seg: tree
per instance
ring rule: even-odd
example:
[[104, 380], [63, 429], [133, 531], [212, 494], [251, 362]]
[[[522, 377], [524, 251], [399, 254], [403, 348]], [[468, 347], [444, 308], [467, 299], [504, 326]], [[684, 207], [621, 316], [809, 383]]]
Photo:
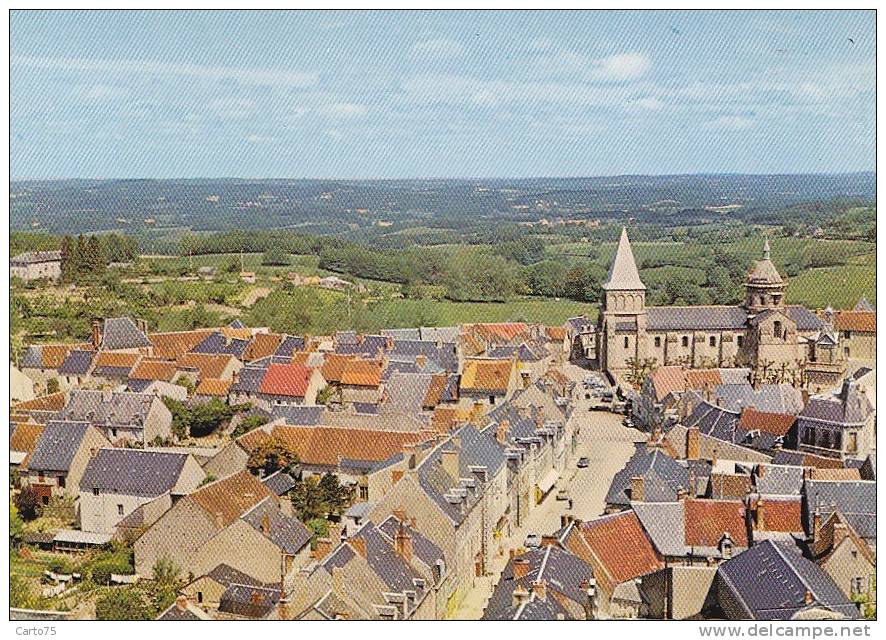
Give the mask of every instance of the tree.
[[195, 386], [192, 380], [188, 377], [184, 375], [180, 375], [179, 377], [175, 379], [174, 384], [185, 388], [189, 396], [193, 394], [195, 390]]
[[531, 295], [550, 297], [558, 297], [564, 294], [567, 269], [563, 264], [557, 261], [547, 260], [533, 265], [526, 270], [526, 279]]
[[141, 592], [134, 587], [113, 588], [96, 600], [96, 619], [101, 620], [149, 620], [153, 618], [151, 611]]
[[260, 414], [244, 416], [231, 435], [236, 438], [249, 432], [267, 423], [269, 418]]
[[262, 260], [262, 265], [269, 265], [273, 266], [278, 265], [289, 265], [289, 260], [287, 252], [281, 247], [276, 246], [267, 250], [264, 254]]
[[334, 474], [326, 473], [318, 480], [314, 475], [298, 482], [289, 493], [293, 508], [299, 519], [306, 523], [323, 519], [330, 515], [339, 515], [350, 505], [352, 498], [350, 489], [340, 484], [338, 479]]
[[285, 442], [278, 437], [274, 436], [258, 445], [250, 454], [247, 461], [247, 468], [254, 473], [258, 472], [267, 475], [282, 469], [288, 469], [298, 463], [298, 456], [288, 446]]
[[328, 513], [336, 515], [339, 515], [350, 506], [352, 496], [349, 488], [340, 484], [336, 476], [328, 472], [323, 475], [318, 484], [318, 488], [320, 491]]
[[72, 239], [67, 235], [62, 238], [60, 250], [61, 256], [61, 278], [63, 282], [67, 282], [73, 279], [72, 272]]
[[57, 393], [60, 389], [60, 385], [58, 379], [54, 377], [47, 379], [47, 393], [50, 394]]
[[601, 274], [596, 270], [583, 266], [577, 266], [567, 272], [565, 276], [564, 289], [564, 295], [571, 299], [579, 301], [594, 301], [599, 299], [602, 282]]
[[36, 492], [31, 486], [24, 486], [14, 499], [14, 504], [22, 518], [26, 521], [35, 520], [38, 514], [38, 510], [39, 500]]
[[10, 503], [10, 540], [12, 544], [16, 546], [21, 543], [24, 529], [24, 522], [15, 505], [16, 504]]
[[101, 240], [96, 236], [90, 236], [86, 245], [86, 252], [84, 261], [85, 275], [92, 277], [103, 273], [107, 265], [107, 261], [105, 255], [105, 248]]
[[653, 358], [640, 359], [636, 358], [629, 358], [626, 363], [629, 369], [629, 373], [626, 377], [628, 381], [636, 388], [640, 388], [655, 368], [657, 361]]

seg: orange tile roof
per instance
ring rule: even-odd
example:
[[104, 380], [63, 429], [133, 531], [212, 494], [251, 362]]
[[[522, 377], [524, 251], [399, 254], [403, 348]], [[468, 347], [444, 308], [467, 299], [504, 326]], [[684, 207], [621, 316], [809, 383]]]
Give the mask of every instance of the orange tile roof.
[[256, 428], [237, 438], [238, 444], [244, 449], [251, 452], [261, 444], [271, 439], [271, 436], [268, 432], [261, 428]]
[[841, 311], [836, 314], [835, 324], [835, 328], [840, 331], [846, 331], [867, 332], [876, 333], [876, 312], [872, 311]]
[[686, 382], [685, 369], [680, 366], [671, 365], [656, 368], [650, 375], [650, 379], [654, 389], [657, 401], [661, 401], [670, 394], [684, 391]]
[[215, 331], [214, 329], [200, 329], [198, 330], [190, 331], [159, 333], [150, 334], [149, 338], [154, 346], [153, 351], [154, 356], [166, 359], [175, 360], [195, 347]]
[[785, 436], [794, 424], [795, 420], [795, 415], [775, 413], [759, 411], [751, 407], [745, 407], [741, 413], [740, 424], [742, 429], [746, 431], [757, 429], [763, 432], [773, 434], [779, 436]]
[[225, 369], [235, 358], [232, 356], [220, 354], [212, 354], [186, 353], [177, 359], [178, 366], [198, 369], [201, 378], [221, 378]]
[[301, 462], [311, 465], [337, 466], [342, 458], [362, 461], [381, 462], [402, 451], [404, 445], [423, 442], [434, 436], [429, 432], [409, 432], [357, 429], [325, 426], [295, 426], [283, 425], [274, 427], [272, 437], [278, 438], [296, 452]]
[[251, 361], [273, 355], [283, 339], [283, 335], [272, 333], [260, 333], [256, 334], [244, 352], [244, 357], [247, 361]]
[[35, 447], [44, 429], [44, 425], [32, 423], [23, 423], [17, 425], [13, 433], [10, 438], [10, 450], [28, 453], [20, 465], [21, 469], [27, 469], [27, 465]]
[[860, 470], [856, 468], [815, 468], [811, 470], [811, 476], [813, 480], [851, 481], [856, 481], [861, 480]]
[[341, 383], [344, 385], [350, 385], [370, 387], [378, 387], [381, 381], [382, 369], [382, 362], [374, 360], [351, 360], [346, 363], [341, 375]]
[[[764, 530], [776, 532], [804, 532], [804, 528], [802, 516], [802, 501], [801, 497], [779, 498], [766, 497], [763, 502], [764, 508]], [[759, 501], [752, 506], [758, 509]]]
[[719, 544], [724, 532], [728, 532], [736, 546], [748, 547], [744, 504], [738, 500], [710, 500], [688, 499], [684, 502], [685, 534], [685, 545], [696, 547], [715, 547]]
[[267, 497], [274, 496], [269, 489], [249, 472], [245, 470], [230, 477], [214, 482], [196, 490], [190, 497], [216, 522], [214, 518], [219, 517], [225, 527], [229, 525], [236, 520], [246, 511], [250, 509]]
[[100, 351], [97, 355], [95, 362], [95, 367], [107, 367], [134, 368], [142, 356], [137, 353], [109, 352], [105, 351]]
[[546, 332], [550, 340], [559, 341], [564, 340], [566, 336], [566, 332], [565, 327], [559, 326], [546, 326]]
[[348, 362], [354, 360], [353, 356], [334, 354], [330, 353], [325, 356], [324, 362], [321, 368], [321, 373], [324, 379], [328, 382], [340, 383], [342, 379], [342, 375]]
[[259, 393], [272, 395], [302, 398], [306, 395], [314, 370], [298, 365], [273, 363], [269, 366], [263, 378], [259, 388]]
[[446, 386], [448, 375], [444, 374], [436, 374], [432, 376], [431, 381], [425, 395], [422, 405], [423, 408], [432, 408], [438, 405], [441, 399], [442, 393]]
[[722, 384], [722, 378], [718, 369], [690, 369], [686, 371], [686, 386], [690, 389], [703, 389], [707, 387], [712, 387]]
[[215, 378], [203, 378], [195, 390], [196, 395], [223, 397], [227, 396], [230, 388], [232, 384], [232, 380], [226, 380]]
[[527, 333], [529, 326], [525, 323], [479, 323], [470, 326], [479, 335], [487, 339], [494, 339], [510, 341]]
[[710, 477], [711, 495], [714, 499], [731, 498], [744, 498], [752, 488], [752, 482], [749, 474], [712, 473]]
[[567, 537], [567, 547], [578, 556], [591, 564], [598, 582], [610, 593], [619, 584], [658, 570], [664, 567], [663, 560], [646, 535], [638, 518], [633, 511], [627, 511], [615, 515], [603, 517], [596, 520], [580, 523], [575, 535]]
[[62, 364], [68, 353], [73, 347], [70, 345], [44, 345], [41, 350], [42, 356], [42, 363], [44, 368], [56, 369]]
[[12, 405], [11, 409], [18, 412], [39, 411], [60, 411], [64, 406], [66, 402], [65, 392], [60, 391], [58, 392], [38, 397]]
[[463, 372], [460, 385], [462, 389], [488, 391], [502, 391], [507, 390], [515, 360], [511, 359], [503, 360], [489, 360], [467, 359], [464, 364]]
[[150, 380], [171, 381], [175, 375], [178, 367], [175, 362], [162, 360], [145, 360], [143, 359], [130, 374], [130, 379], [143, 380]]
[[231, 339], [248, 340], [252, 339], [252, 330], [249, 328], [222, 327], [217, 331], [227, 338]]

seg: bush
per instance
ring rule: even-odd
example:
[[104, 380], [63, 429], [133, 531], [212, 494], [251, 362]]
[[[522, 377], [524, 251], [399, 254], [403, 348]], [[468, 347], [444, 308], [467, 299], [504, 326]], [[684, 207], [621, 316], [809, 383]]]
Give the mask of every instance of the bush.
[[14, 502], [19, 514], [23, 520], [28, 521], [33, 520], [37, 518], [39, 501], [36, 491], [30, 486], [25, 486], [19, 493], [15, 495]]
[[96, 616], [98, 620], [149, 620], [154, 617], [149, 606], [145, 601], [142, 593], [134, 587], [113, 588], [96, 601]]

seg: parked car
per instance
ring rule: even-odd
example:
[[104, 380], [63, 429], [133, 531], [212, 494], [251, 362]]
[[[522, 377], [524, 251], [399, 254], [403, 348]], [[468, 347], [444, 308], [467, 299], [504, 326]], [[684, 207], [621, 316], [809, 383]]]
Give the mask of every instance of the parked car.
[[569, 499], [568, 492], [565, 488], [560, 488], [562, 489], [559, 489], [556, 495], [556, 500], [560, 501], [564, 501]]
[[541, 536], [535, 533], [531, 533], [527, 535], [524, 541], [524, 547], [531, 548], [537, 548], [541, 546]]
[[587, 457], [581, 457], [577, 462], [577, 467], [580, 468], [587, 468], [589, 465], [589, 458]]
[[625, 426], [629, 428], [633, 428], [635, 425], [633, 418], [631, 416], [627, 416], [623, 419], [622, 424]]

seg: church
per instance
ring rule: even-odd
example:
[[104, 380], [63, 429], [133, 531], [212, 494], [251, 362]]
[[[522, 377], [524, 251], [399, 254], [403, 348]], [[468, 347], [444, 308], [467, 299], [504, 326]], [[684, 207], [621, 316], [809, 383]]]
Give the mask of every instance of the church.
[[596, 328], [595, 353], [598, 366], [618, 380], [628, 380], [638, 368], [650, 369], [662, 365], [682, 365], [693, 368], [728, 367], [748, 367], [754, 381], [787, 383], [800, 387], [815, 389], [838, 383], [844, 373], [846, 364], [840, 347], [838, 334], [828, 322], [804, 307], [786, 304], [786, 283], [771, 260], [768, 240], [764, 243], [762, 259], [755, 262], [744, 283], [744, 303], [734, 306], [713, 305], [656, 307], [646, 305], [646, 287], [640, 278], [627, 232], [623, 229], [602, 295], [601, 308]]

